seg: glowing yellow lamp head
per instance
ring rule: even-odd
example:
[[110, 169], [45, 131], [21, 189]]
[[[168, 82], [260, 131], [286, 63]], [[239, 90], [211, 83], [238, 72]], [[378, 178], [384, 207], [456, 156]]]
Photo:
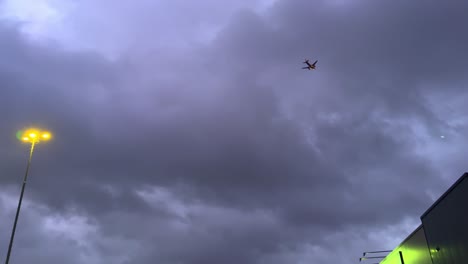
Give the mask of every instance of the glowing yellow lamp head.
[[43, 131], [41, 135], [41, 139], [44, 140], [49, 140], [51, 137], [51, 133], [47, 131]]
[[18, 139], [19, 139], [24, 142], [37, 143], [41, 141], [46, 141], [50, 140], [52, 136], [50, 132], [48, 131], [43, 131], [38, 129], [32, 128], [24, 130], [22, 130], [18, 131], [16, 135]]

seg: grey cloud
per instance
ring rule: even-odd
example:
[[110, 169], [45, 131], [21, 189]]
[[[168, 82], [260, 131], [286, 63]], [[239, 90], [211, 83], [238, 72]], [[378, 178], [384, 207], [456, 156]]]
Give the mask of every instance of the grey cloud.
[[[435, 115], [423, 96], [445, 88], [456, 94], [458, 90], [452, 83], [464, 82], [464, 64], [461, 9], [451, 1], [424, 6], [399, 1], [388, 4], [364, 1], [331, 7], [323, 1], [279, 1], [264, 18], [246, 9], [236, 13], [210, 45], [172, 50], [150, 47], [154, 40], [148, 27], [137, 29], [150, 40], [134, 55], [111, 62], [94, 53], [70, 53], [28, 43], [13, 29], [3, 30], [0, 53], [9, 58], [7, 63], [0, 63], [0, 84], [0, 111], [4, 114], [3, 137], [14, 134], [10, 127], [23, 127], [28, 119], [49, 126], [56, 134], [54, 141], [37, 149], [27, 196], [55, 213], [64, 214], [73, 208], [90, 218], [100, 231], [89, 241], [100, 254], [112, 256], [124, 263], [119, 257], [128, 245], [133, 245], [127, 256], [127, 263], [152, 263], [156, 260], [166, 263], [238, 262], [257, 263], [273, 258], [309, 258], [300, 252], [305, 244], [315, 245], [325, 252], [332, 252], [331, 245], [350, 246], [340, 237], [326, 240], [336, 234], [353, 236], [357, 232], [373, 232], [381, 227], [397, 224], [405, 217], [416, 217], [431, 204], [426, 191], [437, 189], [440, 181], [437, 166], [429, 163], [430, 153], [425, 156], [416, 151], [418, 133], [412, 130], [412, 119], [441, 133], [447, 126], [446, 121]], [[16, 143], [7, 143], [2, 153], [2, 172], [10, 176], [1, 180], [12, 187], [23, 172], [26, 149], [19, 151]], [[184, 216], [174, 211], [175, 200], [145, 201], [136, 191], [156, 186], [171, 192], [183, 206], [200, 205]], [[319, 58], [319, 69], [314, 72], [301, 72], [300, 64], [304, 57]], [[343, 256], [332, 256], [322, 261], [331, 263], [352, 258], [344, 254], [361, 254], [342, 249]], [[23, 229], [17, 243], [18, 254], [24, 254], [26, 234]], [[135, 15], [133, 24], [146, 24], [151, 17], [140, 20]], [[423, 86], [431, 82], [445, 84], [443, 88]], [[268, 217], [258, 217], [257, 211], [265, 211]], [[437, 16], [442, 8], [449, 16]], [[32, 230], [27, 233], [37, 238], [39, 234]], [[368, 240], [362, 239], [360, 246], [365, 247]], [[374, 245], [387, 246], [382, 242]]]

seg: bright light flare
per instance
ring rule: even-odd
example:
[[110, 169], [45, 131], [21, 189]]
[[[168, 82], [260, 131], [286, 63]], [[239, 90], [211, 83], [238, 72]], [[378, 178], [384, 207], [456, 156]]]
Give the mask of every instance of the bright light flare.
[[35, 143], [42, 141], [46, 141], [50, 140], [52, 136], [50, 132], [48, 131], [44, 131], [39, 129], [33, 128], [29, 128], [31, 129], [23, 130], [19, 130], [16, 134], [17, 138], [22, 141], [24, 142], [28, 142]]
[[41, 136], [42, 139], [46, 139], [46, 140], [50, 139], [51, 135], [50, 132], [43, 132], [43, 134]]

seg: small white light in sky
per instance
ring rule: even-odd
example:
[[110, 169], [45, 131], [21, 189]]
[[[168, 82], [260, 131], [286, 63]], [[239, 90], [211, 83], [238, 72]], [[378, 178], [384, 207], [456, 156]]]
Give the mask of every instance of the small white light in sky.
[[441, 135], [440, 138], [444, 139], [446, 137], [443, 135]]

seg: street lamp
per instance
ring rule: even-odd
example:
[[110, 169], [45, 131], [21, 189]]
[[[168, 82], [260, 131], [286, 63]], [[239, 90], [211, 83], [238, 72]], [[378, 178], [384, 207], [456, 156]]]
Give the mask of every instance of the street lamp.
[[10, 256], [12, 248], [15, 232], [20, 211], [23, 197], [28, 175], [29, 170], [34, 149], [34, 148], [37, 143], [46, 141], [50, 140], [52, 136], [50, 132], [32, 128], [24, 131], [18, 131], [17, 138], [24, 142], [31, 144], [30, 150], [29, 157], [23, 181], [22, 186], [21, 192], [15, 217], [14, 223], [11, 235], [5, 264], [9, 263]]

